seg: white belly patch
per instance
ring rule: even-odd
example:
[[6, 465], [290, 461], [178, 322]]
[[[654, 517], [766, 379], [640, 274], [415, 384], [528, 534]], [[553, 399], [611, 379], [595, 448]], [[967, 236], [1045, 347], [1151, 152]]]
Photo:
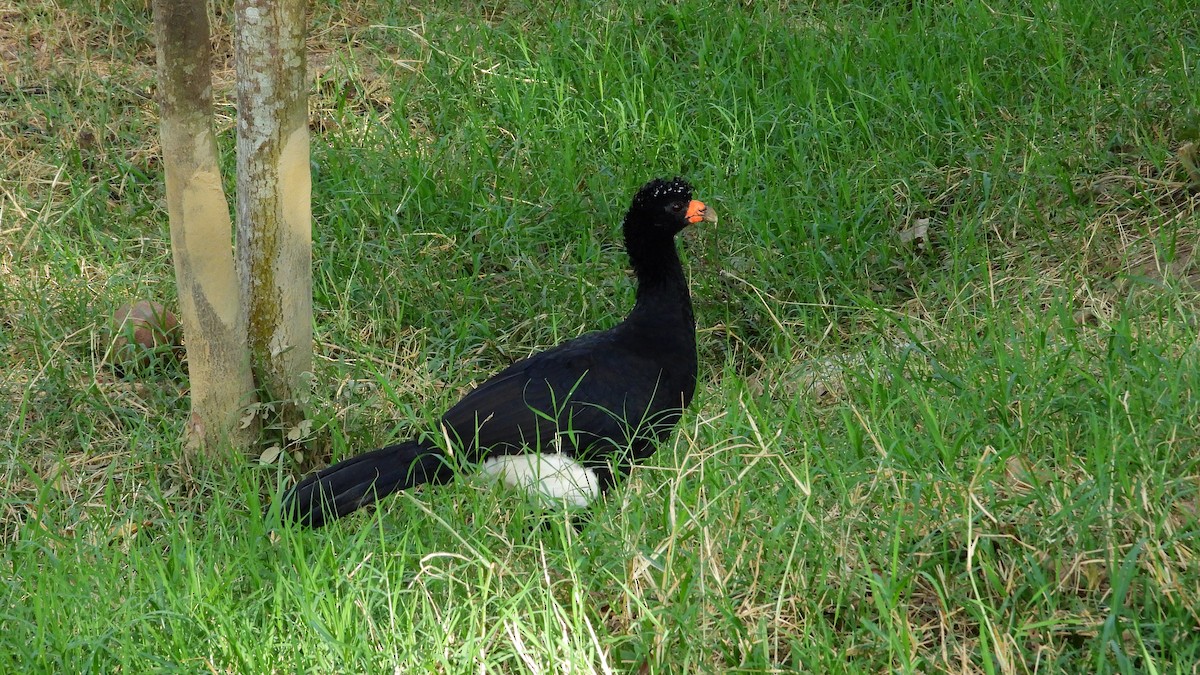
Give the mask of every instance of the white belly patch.
[[499, 478], [507, 485], [535, 491], [554, 501], [565, 501], [568, 505], [578, 507], [586, 506], [600, 494], [600, 482], [594, 470], [586, 468], [565, 454], [544, 454], [530, 453], [521, 455], [502, 455], [486, 459], [482, 466], [484, 472]]

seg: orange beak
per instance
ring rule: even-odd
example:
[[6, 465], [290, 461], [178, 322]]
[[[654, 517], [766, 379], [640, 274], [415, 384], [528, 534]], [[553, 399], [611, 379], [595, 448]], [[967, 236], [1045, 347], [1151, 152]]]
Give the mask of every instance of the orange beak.
[[716, 213], [702, 202], [698, 200], [692, 200], [687, 208], [686, 221], [690, 224], [696, 224], [702, 221], [710, 222], [715, 224], [718, 221]]

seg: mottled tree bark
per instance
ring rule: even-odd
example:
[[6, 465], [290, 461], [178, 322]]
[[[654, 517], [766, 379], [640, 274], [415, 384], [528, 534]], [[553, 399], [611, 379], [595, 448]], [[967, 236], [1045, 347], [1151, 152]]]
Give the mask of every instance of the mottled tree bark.
[[256, 401], [246, 329], [232, 247], [232, 225], [218, 167], [216, 142], [212, 127], [209, 27], [206, 2], [191, 0], [154, 0], [152, 9], [157, 50], [161, 140], [166, 182], [166, 195], [174, 264], [187, 351], [192, 413], [186, 450], [212, 455], [230, 447], [244, 452], [257, 436], [257, 427], [242, 425], [242, 409]]
[[255, 376], [263, 395], [276, 403], [282, 425], [293, 429], [305, 416], [313, 353], [309, 144], [305, 63], [305, 0], [237, 0], [235, 7], [238, 122], [237, 127], [237, 211], [238, 271], [248, 316], [248, 333]]

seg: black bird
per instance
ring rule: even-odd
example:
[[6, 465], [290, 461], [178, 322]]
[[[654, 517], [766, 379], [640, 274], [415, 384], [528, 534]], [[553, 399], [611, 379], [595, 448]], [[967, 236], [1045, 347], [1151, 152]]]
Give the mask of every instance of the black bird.
[[637, 280], [636, 303], [624, 321], [607, 330], [589, 333], [517, 362], [475, 388], [443, 415], [441, 431], [353, 457], [307, 477], [284, 497], [283, 515], [315, 528], [388, 495], [424, 483], [445, 483], [453, 477], [456, 465], [433, 440], [443, 436], [459, 459], [501, 476], [506, 483], [526, 487], [582, 507], [614, 485], [614, 470], [626, 475], [635, 462], [646, 459], [669, 434], [694, 396], [697, 374], [695, 325], [687, 282], [673, 237], [687, 225], [718, 220], [712, 210], [692, 198], [692, 188], [684, 179], [652, 180], [638, 191], [624, 219], [624, 243]]

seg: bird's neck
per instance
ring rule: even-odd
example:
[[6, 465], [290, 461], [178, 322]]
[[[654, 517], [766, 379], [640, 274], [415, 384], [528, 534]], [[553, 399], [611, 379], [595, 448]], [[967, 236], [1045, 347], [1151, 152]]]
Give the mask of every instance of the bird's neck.
[[687, 281], [673, 238], [665, 241], [647, 242], [627, 242], [630, 259], [637, 280], [636, 303], [629, 317], [634, 320], [663, 326], [667, 324], [684, 325], [694, 331], [694, 319]]

